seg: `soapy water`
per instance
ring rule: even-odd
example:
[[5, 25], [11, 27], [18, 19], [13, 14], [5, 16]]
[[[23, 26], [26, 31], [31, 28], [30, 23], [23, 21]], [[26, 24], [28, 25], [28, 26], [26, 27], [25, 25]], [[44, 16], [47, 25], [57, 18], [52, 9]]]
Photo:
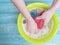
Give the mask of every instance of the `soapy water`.
[[[41, 38], [45, 38], [43, 37], [51, 31], [50, 29], [53, 27], [53, 21], [50, 21], [47, 25], [43, 26], [43, 28], [42, 29], [38, 29], [38, 32], [36, 34], [32, 34], [27, 31], [26, 28], [26, 22], [24, 17], [23, 20], [22, 26], [25, 33], [25, 34], [31, 38], [36, 39]], [[37, 16], [38, 13], [44, 10], [42, 9], [34, 8], [36, 9], [32, 9], [30, 12], [32, 17], [36, 16]], [[34, 15], [35, 16], [33, 16], [33, 15]]]

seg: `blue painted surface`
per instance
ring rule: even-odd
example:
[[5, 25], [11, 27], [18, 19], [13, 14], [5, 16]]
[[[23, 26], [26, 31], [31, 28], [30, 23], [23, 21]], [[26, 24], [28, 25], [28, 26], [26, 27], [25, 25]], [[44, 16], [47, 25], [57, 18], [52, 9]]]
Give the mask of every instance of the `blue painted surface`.
[[[11, 2], [10, 0], [0, 0], [0, 45], [36, 45], [36, 44], [32, 44], [24, 40], [20, 35], [17, 28], [17, 17], [18, 17], [19, 12], [16, 8]], [[58, 29], [58, 32], [57, 35], [53, 39], [45, 44], [38, 44], [38, 45], [60, 45], [60, 28]], [[42, 2], [42, 3], [45, 3], [51, 5], [53, 0], [25, 0], [25, 2], [27, 6], [29, 4], [34, 2]], [[57, 13], [58, 13], [59, 19], [60, 20], [60, 9], [57, 10]], [[59, 21], [59, 25], [60, 25], [60, 21]], [[60, 27], [60, 26], [59, 26]]]

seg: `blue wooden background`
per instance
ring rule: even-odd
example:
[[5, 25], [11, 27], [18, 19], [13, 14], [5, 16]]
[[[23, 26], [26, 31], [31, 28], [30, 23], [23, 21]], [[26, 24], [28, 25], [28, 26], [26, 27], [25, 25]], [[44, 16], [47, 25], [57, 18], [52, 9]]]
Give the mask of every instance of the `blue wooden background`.
[[[0, 0], [0, 45], [36, 45], [36, 44], [32, 44], [24, 40], [20, 35], [17, 28], [17, 17], [18, 17], [19, 12], [16, 8], [11, 2], [10, 0]], [[38, 44], [38, 45], [60, 45], [60, 28], [58, 29], [58, 32], [57, 35], [52, 40], [44, 44]], [[26, 5], [28, 5], [29, 3], [33, 3], [33, 2], [42, 2], [42, 3], [45, 3], [51, 5], [53, 1], [53, 0], [25, 0]], [[59, 17], [59, 20], [60, 20], [60, 9], [57, 10], [57, 12]], [[59, 21], [59, 25], [60, 25], [60, 21]], [[60, 26], [59, 26], [60, 27]]]

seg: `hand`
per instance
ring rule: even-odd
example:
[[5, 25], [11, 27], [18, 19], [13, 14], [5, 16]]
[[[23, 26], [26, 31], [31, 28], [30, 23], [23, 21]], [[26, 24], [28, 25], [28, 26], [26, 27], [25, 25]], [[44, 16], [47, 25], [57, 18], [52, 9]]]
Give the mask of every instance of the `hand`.
[[31, 19], [27, 20], [26, 21], [26, 27], [27, 31], [33, 34], [37, 33], [38, 32], [37, 27], [37, 25], [33, 19], [29, 20]]
[[41, 16], [37, 17], [37, 19], [44, 19], [44, 25], [47, 25], [51, 19], [54, 13], [54, 11], [52, 10], [48, 10], [44, 12]]

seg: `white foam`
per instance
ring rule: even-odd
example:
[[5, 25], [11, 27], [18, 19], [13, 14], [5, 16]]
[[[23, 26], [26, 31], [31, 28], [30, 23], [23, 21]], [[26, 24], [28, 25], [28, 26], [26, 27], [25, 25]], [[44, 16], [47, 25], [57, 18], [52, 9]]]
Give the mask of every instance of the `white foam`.
[[38, 32], [36, 34], [32, 34], [27, 31], [26, 28], [26, 23], [24, 24], [22, 24], [23, 29], [26, 35], [32, 38], [36, 39], [40, 37], [42, 37], [47, 34], [49, 33], [49, 29], [51, 29], [47, 26], [49, 25], [44, 26], [42, 29], [38, 29]]

